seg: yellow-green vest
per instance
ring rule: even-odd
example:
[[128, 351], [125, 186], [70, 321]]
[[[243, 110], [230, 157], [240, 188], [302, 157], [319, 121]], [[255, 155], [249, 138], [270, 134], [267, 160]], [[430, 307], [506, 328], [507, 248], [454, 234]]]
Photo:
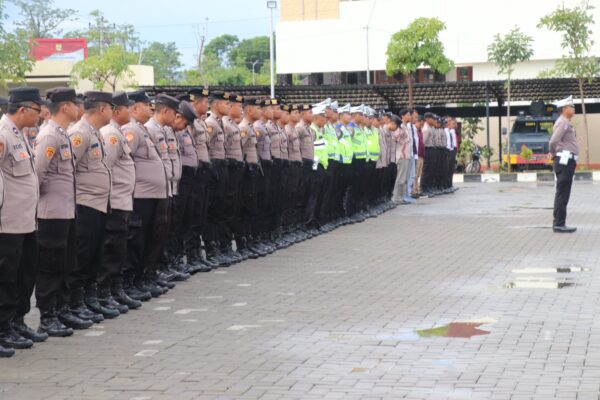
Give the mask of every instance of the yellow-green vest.
[[370, 161], [377, 161], [380, 155], [379, 134], [378, 130], [372, 127], [370, 128], [366, 128], [367, 152], [367, 159]]
[[340, 124], [336, 127], [341, 131], [341, 137], [339, 138], [340, 160], [343, 164], [351, 164], [353, 156], [352, 138], [347, 128], [344, 125]]
[[355, 159], [367, 159], [367, 152], [366, 137], [365, 133], [363, 129], [356, 125], [355, 124], [354, 128], [354, 134], [352, 137], [352, 147]]
[[320, 163], [327, 170], [329, 158], [327, 151], [327, 142], [323, 134], [315, 124], [311, 124], [311, 128], [315, 134], [314, 145], [314, 161]]
[[340, 145], [334, 125], [328, 124], [324, 125], [324, 132], [327, 143], [327, 148], [328, 158], [331, 160], [340, 161]]

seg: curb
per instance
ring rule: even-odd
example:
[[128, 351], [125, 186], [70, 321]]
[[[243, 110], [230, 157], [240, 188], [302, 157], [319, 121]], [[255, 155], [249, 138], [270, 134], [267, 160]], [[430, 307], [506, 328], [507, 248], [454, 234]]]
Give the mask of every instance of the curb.
[[[523, 173], [508, 173], [504, 174], [494, 173], [472, 174], [454, 174], [453, 179], [453, 183], [488, 183], [511, 182], [518, 182], [522, 183], [535, 182], [551, 182], [555, 181], [555, 175], [551, 172], [525, 172]], [[575, 172], [574, 181], [600, 182], [600, 171], [584, 171], [580, 172]]]

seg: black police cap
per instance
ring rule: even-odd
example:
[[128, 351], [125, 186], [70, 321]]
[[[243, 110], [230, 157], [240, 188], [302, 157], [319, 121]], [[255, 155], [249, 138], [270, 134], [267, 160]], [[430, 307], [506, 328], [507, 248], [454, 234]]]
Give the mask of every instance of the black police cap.
[[43, 102], [40, 95], [39, 89], [35, 88], [27, 87], [18, 87], [10, 90], [9, 93], [8, 103], [12, 104], [16, 104], [27, 101], [36, 103], [37, 104], [42, 104]]
[[113, 103], [113, 94], [108, 92], [96, 91], [88, 91], [84, 93], [84, 98], [86, 102], [93, 103], [101, 102], [111, 104]]
[[142, 103], [150, 103], [151, 101], [150, 97], [147, 94], [144, 90], [138, 90], [136, 91], [128, 92], [127, 94], [129, 99], [133, 101], [135, 103], [141, 102]]
[[118, 91], [112, 94], [112, 103], [116, 106], [129, 106], [134, 104], [134, 101], [129, 99], [127, 93], [123, 91]]
[[173, 97], [162, 93], [156, 96], [154, 100], [155, 100], [155, 104], [161, 104], [170, 108], [176, 111], [177, 111], [180, 103], [180, 101]]
[[179, 94], [175, 96], [176, 99], [180, 101], [191, 101], [191, 97], [189, 93], [185, 93], [183, 94]]
[[193, 123], [194, 120], [198, 118], [198, 116], [193, 106], [188, 102], [184, 100], [180, 102], [177, 112], [183, 116], [189, 123]]
[[264, 103], [265, 102], [261, 99], [257, 97], [253, 96], [245, 96], [243, 100], [243, 104], [246, 106], [262, 106]]
[[207, 88], [193, 88], [189, 90], [188, 89], [188, 93], [196, 97], [209, 97], [211, 93], [209, 89]]
[[243, 103], [244, 97], [241, 95], [234, 93], [230, 93], [228, 97], [228, 98], [230, 102], [239, 103]]
[[230, 92], [216, 91], [211, 91], [208, 97], [210, 101], [211, 100], [224, 100], [229, 101]]
[[46, 97], [48, 101], [55, 104], [62, 102], [72, 102], [78, 104], [82, 101], [78, 98], [74, 89], [66, 87], [54, 87], [56, 88], [49, 89], [46, 93]]

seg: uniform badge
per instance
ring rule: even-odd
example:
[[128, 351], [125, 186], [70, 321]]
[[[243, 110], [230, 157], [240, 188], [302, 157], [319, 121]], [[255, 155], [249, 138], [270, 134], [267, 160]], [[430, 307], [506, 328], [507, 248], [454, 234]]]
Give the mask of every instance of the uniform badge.
[[131, 132], [127, 132], [125, 136], [127, 141], [130, 142], [132, 142], [134, 139], [134, 134]]
[[46, 156], [48, 159], [52, 159], [52, 158], [57, 150], [53, 147], [47, 147], [45, 152]]
[[210, 135], [213, 131], [213, 128], [210, 126], [207, 127], [207, 131]]
[[71, 141], [74, 147], [79, 147], [82, 143], [82, 139], [81, 135], [74, 135], [71, 139]]
[[166, 150], [167, 148], [167, 144], [165, 142], [161, 142], [160, 144], [161, 150]]
[[92, 155], [95, 157], [99, 157], [100, 155], [100, 149], [98, 148], [94, 148], [92, 151]]
[[247, 131], [241, 131], [240, 135], [243, 139], [245, 137], [247, 133], [245, 132]]
[[190, 137], [189, 136], [185, 136], [184, 139], [184, 144], [187, 145], [191, 145], [192, 143], [192, 141]]
[[259, 137], [260, 137], [260, 131], [256, 131], [256, 136]]
[[23, 151], [22, 150], [19, 154], [19, 156], [20, 160], [24, 160], [28, 158], [28, 156], [27, 152]]
[[119, 143], [118, 137], [114, 135], [110, 135], [109, 138], [109, 143], [112, 145], [117, 145], [118, 141]]

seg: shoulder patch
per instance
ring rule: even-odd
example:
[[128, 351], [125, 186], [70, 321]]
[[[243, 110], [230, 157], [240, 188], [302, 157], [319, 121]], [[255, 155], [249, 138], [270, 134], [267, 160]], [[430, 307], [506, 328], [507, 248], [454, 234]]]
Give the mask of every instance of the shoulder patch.
[[135, 137], [133, 132], [129, 131], [130, 132], [126, 132], [125, 135], [126, 139], [128, 142], [132, 142], [134, 140], [134, 136]]
[[71, 137], [71, 141], [74, 147], [79, 147], [82, 143], [82, 136], [78, 134], [75, 135]]
[[247, 132], [243, 130], [240, 132], [240, 135], [243, 139], [247, 134]]
[[111, 145], [117, 145], [119, 141], [119, 138], [115, 135], [109, 135], [109, 136], [108, 140]]
[[47, 147], [45, 151], [45, 154], [48, 159], [52, 159], [55, 153], [56, 153], [56, 149], [53, 147]]
[[207, 126], [207, 131], [209, 134], [213, 132], [213, 127], [209, 126]]

